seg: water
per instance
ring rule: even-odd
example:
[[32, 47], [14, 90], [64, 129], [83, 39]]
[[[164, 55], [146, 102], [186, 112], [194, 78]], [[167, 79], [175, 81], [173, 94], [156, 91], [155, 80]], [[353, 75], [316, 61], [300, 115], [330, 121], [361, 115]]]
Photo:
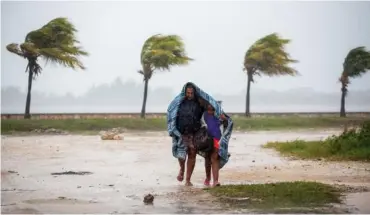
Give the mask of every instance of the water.
[[[41, 105], [43, 106], [31, 105], [31, 113], [139, 113], [141, 107], [122, 105], [115, 105], [99, 106], [95, 105], [91, 106], [78, 105], [72, 106], [63, 106]], [[318, 105], [255, 105], [251, 104], [251, 112], [262, 112], [271, 113], [280, 112], [284, 113], [291, 112], [339, 112], [339, 105], [328, 106]], [[10, 113], [24, 113], [24, 106], [10, 106], [2, 105], [1, 110], [1, 114]], [[370, 106], [355, 106], [347, 105], [345, 109], [349, 112], [363, 112], [370, 111]], [[167, 109], [167, 105], [159, 106], [147, 105], [147, 112], [151, 112], [164, 113]], [[227, 112], [244, 112], [245, 108], [243, 105], [239, 106], [235, 106], [224, 104], [223, 107]]]

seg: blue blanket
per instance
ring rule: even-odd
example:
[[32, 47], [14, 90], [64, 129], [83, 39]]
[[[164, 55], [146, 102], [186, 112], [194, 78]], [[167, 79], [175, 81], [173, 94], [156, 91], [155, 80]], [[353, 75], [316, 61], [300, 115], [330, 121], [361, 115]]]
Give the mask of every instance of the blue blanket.
[[[197, 96], [208, 102], [210, 104], [215, 108], [215, 115], [218, 119], [223, 114], [227, 116], [228, 122], [228, 126], [224, 131], [220, 140], [220, 147], [219, 151], [220, 161], [220, 169], [227, 163], [229, 158], [228, 155], [228, 145], [232, 132], [233, 126], [233, 122], [231, 118], [224, 113], [220, 104], [213, 98], [194, 84], [188, 81], [184, 86], [180, 94], [174, 98], [168, 107], [167, 114], [167, 120], [168, 132], [172, 139], [173, 144], [172, 145], [172, 152], [174, 157], [185, 160], [186, 158], [187, 147], [183, 143], [180, 132], [177, 130], [176, 125], [177, 114], [179, 107], [181, 103], [185, 97], [186, 87], [188, 84], [192, 84], [195, 88], [195, 93], [196, 91]], [[203, 156], [205, 154], [200, 153], [198, 153]]]

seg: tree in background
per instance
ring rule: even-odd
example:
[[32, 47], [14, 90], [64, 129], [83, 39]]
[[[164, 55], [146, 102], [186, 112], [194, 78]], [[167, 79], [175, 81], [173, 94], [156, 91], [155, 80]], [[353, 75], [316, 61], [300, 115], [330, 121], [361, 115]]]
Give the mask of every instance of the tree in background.
[[339, 80], [341, 83], [341, 93], [342, 91], [341, 97], [341, 101], [340, 116], [342, 117], [346, 117], [345, 104], [345, 97], [347, 96], [348, 90], [349, 78], [353, 78], [360, 77], [364, 74], [369, 70], [370, 70], [370, 52], [365, 49], [365, 47], [358, 47], [351, 50], [350, 50], [345, 59], [343, 65], [343, 71]]
[[30, 112], [31, 99], [32, 81], [40, 74], [42, 69], [38, 62], [37, 62], [39, 58], [43, 58], [47, 63], [49, 62], [62, 65], [74, 69], [79, 68], [86, 69], [78, 58], [80, 56], [88, 56], [87, 52], [83, 51], [81, 47], [76, 45], [80, 43], [76, 38], [75, 34], [78, 30], [65, 18], [57, 18], [52, 20], [41, 28], [37, 30], [28, 33], [25, 38], [25, 42], [19, 45], [19, 44], [12, 43], [6, 46], [7, 50], [24, 58], [28, 61], [25, 73], [28, 72], [28, 87], [24, 119], [28, 119], [31, 117]]
[[146, 40], [142, 48], [141, 55], [141, 62], [142, 70], [138, 71], [143, 76], [144, 82], [144, 91], [143, 102], [141, 112], [141, 118], [145, 118], [147, 97], [148, 91], [148, 83], [154, 72], [154, 71], [159, 70], [163, 71], [167, 70], [169, 71], [171, 66], [182, 65], [187, 65], [192, 59], [188, 57], [185, 51], [184, 44], [180, 36], [174, 35], [162, 35], [158, 34], [152, 36]]
[[291, 58], [285, 49], [285, 45], [289, 43], [290, 40], [281, 38], [275, 32], [262, 38], [256, 41], [247, 51], [245, 55], [244, 62], [244, 66], [243, 70], [247, 73], [247, 78], [246, 109], [244, 114], [248, 117], [250, 117], [250, 91], [251, 83], [254, 82], [254, 76], [257, 75], [278, 76], [279, 75], [289, 75], [294, 76], [299, 73], [293, 68], [289, 66], [289, 64], [299, 62]]

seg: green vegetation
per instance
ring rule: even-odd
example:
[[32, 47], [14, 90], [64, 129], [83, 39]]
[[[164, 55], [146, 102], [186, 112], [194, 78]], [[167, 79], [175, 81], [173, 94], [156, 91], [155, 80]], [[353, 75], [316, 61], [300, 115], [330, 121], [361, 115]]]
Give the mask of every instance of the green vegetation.
[[250, 91], [251, 83], [254, 82], [254, 76], [257, 75], [277, 76], [284, 75], [289, 75], [294, 76], [299, 73], [293, 68], [288, 65], [299, 61], [292, 59], [286, 51], [285, 46], [290, 43], [290, 39], [284, 39], [280, 37], [275, 33], [266, 36], [256, 41], [247, 51], [244, 58], [244, 66], [243, 70], [247, 72], [247, 85], [246, 104], [246, 108], [245, 115], [250, 118]]
[[330, 160], [337, 160], [370, 161], [370, 122], [367, 122], [357, 131], [353, 129], [344, 132], [338, 136], [332, 136], [322, 141], [308, 141], [298, 140], [286, 142], [278, 143], [280, 142], [273, 142], [267, 143], [264, 147], [270, 148], [274, 148], [282, 154], [296, 156], [300, 158], [306, 158], [310, 159], [317, 158], [324, 158]]
[[341, 118], [346, 116], [345, 105], [345, 98], [347, 94], [348, 90], [349, 79], [352, 78], [360, 77], [368, 71], [370, 70], [370, 52], [365, 49], [365, 47], [358, 47], [351, 50], [350, 50], [345, 59], [343, 65], [343, 71], [339, 80], [341, 83], [341, 93], [342, 91], [341, 102], [340, 114]]
[[156, 70], [170, 70], [170, 67], [174, 66], [187, 65], [192, 59], [187, 56], [185, 51], [184, 44], [181, 37], [174, 35], [162, 35], [158, 34], [152, 36], [146, 40], [142, 48], [141, 55], [140, 57], [141, 61], [142, 70], [138, 71], [143, 76], [144, 84], [144, 94], [142, 107], [141, 114], [141, 118], [145, 118], [146, 100], [147, 102], [148, 83], [150, 79]]
[[7, 50], [23, 58], [27, 59], [28, 63], [25, 71], [28, 72], [28, 89], [25, 112], [24, 118], [28, 119], [31, 118], [30, 112], [31, 98], [32, 82], [41, 72], [42, 68], [37, 61], [41, 58], [49, 62], [65, 66], [74, 69], [78, 68], [85, 69], [82, 63], [77, 57], [86, 56], [89, 54], [82, 50], [76, 37], [77, 29], [65, 18], [55, 18], [39, 29], [30, 32], [26, 35], [24, 43], [20, 44], [12, 43], [6, 46]]
[[231, 206], [249, 209], [261, 209], [265, 212], [271, 211], [275, 212], [280, 210], [283, 211], [288, 209], [287, 213], [293, 211], [304, 211], [304, 208], [308, 209], [324, 207], [331, 203], [340, 203], [341, 191], [340, 189], [329, 185], [313, 182], [304, 182], [299, 181], [295, 182], [284, 182], [264, 184], [238, 185], [226, 185], [205, 190], [217, 197], [221, 202], [229, 204]]
[[[37, 119], [25, 120], [7, 119], [1, 121], [1, 129], [2, 133], [23, 132], [28, 132], [37, 129], [42, 129], [53, 128], [71, 132], [84, 132], [89, 131], [91, 132], [120, 127], [132, 130], [141, 130], [164, 131], [167, 129], [166, 119], [164, 116], [159, 118], [149, 118], [145, 119], [135, 118], [107, 119], [97, 118], [99, 119], [78, 119], [42, 120]], [[287, 129], [322, 128], [332, 128], [347, 125], [360, 125], [367, 118], [352, 117], [345, 118], [335, 117], [266, 117], [256, 118], [234, 117], [234, 130], [280, 130]]]

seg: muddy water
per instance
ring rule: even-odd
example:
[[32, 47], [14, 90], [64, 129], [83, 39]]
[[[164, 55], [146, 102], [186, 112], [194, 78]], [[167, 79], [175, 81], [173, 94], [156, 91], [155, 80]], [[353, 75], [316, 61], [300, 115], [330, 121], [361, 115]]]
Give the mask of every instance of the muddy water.
[[[139, 134], [135, 133], [129, 133], [125, 135], [124, 140], [110, 141], [103, 141], [97, 136], [80, 136], [76, 135], [56, 136], [38, 136], [2, 137], [2, 165], [1, 180], [2, 190], [1, 197], [2, 213], [217, 213], [238, 212], [242, 211], [229, 211], [212, 202], [212, 197], [205, 193], [200, 191], [204, 178], [204, 160], [199, 156], [193, 178], [194, 188], [187, 188], [175, 180], [178, 170], [177, 161], [172, 157], [171, 142], [166, 133], [148, 133]], [[370, 187], [370, 165], [363, 163], [330, 163], [319, 161], [301, 161], [282, 158], [273, 150], [263, 149], [260, 146], [268, 141], [295, 139], [319, 139], [338, 132], [329, 130], [320, 132], [315, 131], [295, 132], [261, 132], [235, 133], [230, 144], [231, 160], [221, 172], [221, 179], [224, 184], [233, 183], [250, 183], [293, 180], [314, 180], [323, 182], [366, 186]], [[348, 204], [355, 209], [364, 213], [369, 212], [368, 204], [356, 205], [356, 199], [364, 197], [354, 193], [347, 197]], [[143, 196], [148, 193], [153, 193], [155, 197], [153, 205], [143, 205]], [[93, 174], [77, 175], [51, 175], [67, 171], [84, 172], [90, 172]]]

